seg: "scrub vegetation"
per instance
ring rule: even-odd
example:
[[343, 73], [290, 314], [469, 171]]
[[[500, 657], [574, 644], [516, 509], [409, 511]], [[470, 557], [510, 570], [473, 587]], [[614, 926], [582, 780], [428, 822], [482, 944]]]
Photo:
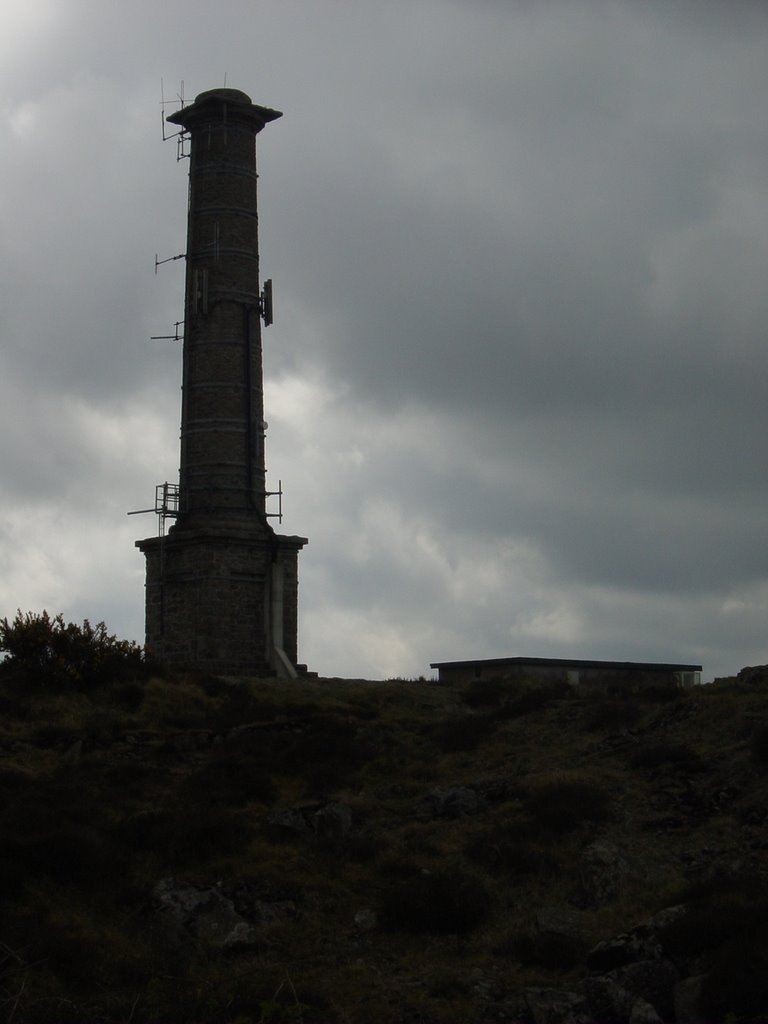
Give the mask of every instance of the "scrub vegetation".
[[[232, 680], [159, 672], [136, 648], [87, 623], [75, 627], [58, 617], [23, 615], [0, 622], [0, 814], [0, 1021], [28, 1024], [59, 1022], [189, 1024], [464, 1022], [531, 1020], [524, 994], [534, 988], [574, 989], [589, 975], [588, 950], [676, 903], [689, 909], [664, 932], [664, 943], [681, 976], [704, 976], [701, 1000], [711, 1020], [758, 1021], [768, 1005], [768, 770], [768, 671], [677, 694], [609, 696], [501, 683], [454, 689], [422, 681]], [[238, 922], [237, 941], [177, 922], [171, 929], [158, 897], [159, 884], [229, 901]]]

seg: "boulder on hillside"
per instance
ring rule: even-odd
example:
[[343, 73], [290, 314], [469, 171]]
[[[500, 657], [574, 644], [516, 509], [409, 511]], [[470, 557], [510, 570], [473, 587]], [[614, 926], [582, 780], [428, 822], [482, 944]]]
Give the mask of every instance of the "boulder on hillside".
[[590, 945], [591, 936], [583, 912], [567, 906], [559, 905], [543, 906], [536, 915], [536, 933], [533, 937], [533, 950], [535, 962], [548, 966], [570, 966], [582, 961]]
[[328, 802], [328, 803], [281, 809], [271, 812], [266, 819], [269, 825], [277, 827], [281, 832], [310, 835], [314, 835], [323, 839], [343, 839], [351, 832], [353, 820], [352, 810], [347, 804], [340, 802]]
[[247, 921], [237, 912], [231, 899], [226, 896], [218, 886], [199, 885], [171, 878], [160, 880], [152, 892], [157, 908], [158, 919], [166, 935], [174, 944], [185, 945], [192, 943], [224, 950], [247, 947], [255, 942], [257, 935], [251, 923]]
[[276, 921], [291, 919], [295, 916], [295, 905], [289, 900], [265, 902], [248, 893], [224, 888], [220, 883], [210, 884], [167, 878], [157, 883], [153, 891], [157, 923], [167, 942], [180, 947], [201, 946], [228, 952], [236, 952], [254, 947], [261, 939], [261, 927]]
[[616, 845], [607, 841], [601, 840], [592, 843], [583, 850], [579, 863], [578, 874], [581, 902], [586, 906], [597, 908], [607, 905], [617, 898], [622, 886], [630, 875], [629, 863]]
[[432, 812], [435, 817], [461, 818], [479, 813], [484, 808], [485, 803], [481, 795], [474, 789], [463, 786], [455, 786], [444, 788], [436, 788], [429, 793], [427, 798], [430, 804]]
[[607, 973], [629, 964], [664, 958], [664, 951], [660, 938], [663, 929], [685, 914], [686, 910], [685, 905], [676, 905], [665, 909], [642, 922], [628, 932], [598, 943], [589, 953], [586, 960], [587, 966], [593, 973]]
[[594, 1024], [594, 1019], [584, 997], [574, 992], [548, 988], [532, 987], [525, 990], [525, 996], [527, 1007], [534, 1024]]

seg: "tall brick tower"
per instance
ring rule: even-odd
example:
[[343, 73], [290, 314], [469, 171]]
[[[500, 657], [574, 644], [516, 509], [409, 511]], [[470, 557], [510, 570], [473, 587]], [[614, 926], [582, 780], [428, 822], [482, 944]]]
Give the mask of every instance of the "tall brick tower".
[[177, 519], [167, 534], [135, 542], [146, 558], [146, 646], [165, 663], [222, 674], [295, 676], [297, 656], [298, 553], [307, 542], [305, 538], [277, 535], [268, 520], [266, 506], [261, 321], [269, 322], [270, 310], [259, 283], [256, 153], [256, 134], [281, 113], [255, 104], [241, 91], [224, 88], [206, 92], [167, 119], [188, 134], [190, 163], [182, 388], [181, 453]]

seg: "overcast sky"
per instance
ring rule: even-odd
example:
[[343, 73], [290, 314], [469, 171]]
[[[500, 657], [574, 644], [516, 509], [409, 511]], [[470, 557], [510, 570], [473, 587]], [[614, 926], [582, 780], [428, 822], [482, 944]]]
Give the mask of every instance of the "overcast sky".
[[261, 271], [275, 282], [275, 324], [264, 332], [269, 485], [285, 488], [282, 532], [310, 538], [300, 560], [300, 658], [322, 674], [372, 677], [430, 675], [429, 661], [510, 656], [703, 662], [705, 680], [768, 661], [768, 3], [731, 0], [216, 0], [2, 0], [0, 24], [0, 616], [45, 608], [75, 620], [102, 620], [118, 635], [143, 640], [144, 561], [133, 540], [156, 533], [155, 516], [126, 516], [153, 503], [155, 483], [178, 480], [181, 346], [151, 339], [183, 318], [183, 261], [154, 269], [154, 260], [184, 252], [187, 165], [161, 137], [161, 78], [167, 101], [225, 84], [285, 113], [259, 136]]

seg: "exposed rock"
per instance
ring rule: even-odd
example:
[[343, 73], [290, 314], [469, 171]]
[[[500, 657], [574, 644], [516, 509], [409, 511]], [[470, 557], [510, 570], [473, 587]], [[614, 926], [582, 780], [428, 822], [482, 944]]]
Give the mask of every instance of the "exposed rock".
[[442, 789], [438, 788], [431, 791], [428, 797], [431, 804], [433, 813], [437, 817], [459, 818], [476, 814], [484, 808], [484, 802], [481, 796], [473, 789], [461, 786]]
[[525, 992], [526, 1004], [535, 1024], [592, 1024], [592, 1017], [583, 997], [573, 992], [547, 988], [527, 988]]
[[168, 877], [154, 887], [153, 895], [158, 906], [158, 914], [167, 935], [171, 940], [183, 945], [191, 941], [223, 950], [231, 950], [252, 945], [257, 936], [252, 924], [244, 919], [236, 910], [232, 901], [216, 886], [201, 886]]
[[352, 827], [352, 814], [351, 809], [346, 803], [334, 802], [325, 805], [316, 810], [311, 819], [313, 828], [317, 836], [325, 838], [341, 839], [348, 835]]
[[83, 743], [82, 739], [78, 739], [61, 755], [61, 764], [67, 765], [76, 764], [81, 759], [83, 751]]
[[185, 753], [197, 750], [200, 746], [198, 736], [192, 732], [182, 732], [172, 736], [168, 736], [166, 742], [168, 749], [178, 753]]
[[658, 937], [661, 932], [670, 925], [685, 915], [687, 909], [684, 904], [678, 904], [663, 909], [654, 915], [640, 923], [633, 931], [640, 935]]
[[597, 1021], [611, 1021], [615, 1024], [627, 1024], [631, 1011], [638, 998], [619, 985], [616, 981], [611, 978], [600, 976], [585, 979], [580, 986], [587, 1000], [593, 1019]]
[[630, 873], [629, 865], [617, 846], [606, 841], [595, 841], [582, 852], [579, 867], [579, 882], [583, 899], [588, 906], [599, 907], [607, 905], [618, 896], [622, 885]]
[[736, 678], [740, 683], [761, 684], [768, 682], [768, 665], [750, 666], [742, 668], [737, 674]]
[[597, 973], [603, 973], [617, 969], [625, 965], [655, 957], [657, 947], [649, 940], [630, 932], [603, 941], [597, 944], [587, 955], [586, 962], [590, 971]]
[[672, 987], [677, 976], [674, 968], [665, 961], [652, 961], [641, 964], [633, 964], [599, 977], [585, 978], [580, 987], [586, 996], [594, 1021], [609, 1021], [613, 1024], [659, 1024], [672, 1020]]
[[282, 809], [271, 812], [267, 818], [268, 824], [299, 834], [314, 834], [322, 838], [340, 839], [348, 835], [351, 830], [353, 821], [351, 808], [346, 804], [339, 802], [331, 802], [326, 804]]
[[261, 941], [261, 927], [279, 921], [292, 920], [296, 915], [296, 905], [289, 899], [266, 901], [257, 898], [250, 886], [240, 884], [225, 888], [220, 882], [213, 885], [168, 878], [160, 881], [153, 890], [158, 922], [167, 941], [180, 946], [197, 944], [227, 951], [234, 951], [251, 947]]
[[677, 1024], [698, 1024], [705, 1019], [705, 1012], [703, 1004], [703, 989], [706, 975], [696, 975], [678, 981], [674, 988], [674, 1018]]
[[560, 905], [554, 905], [540, 909], [536, 916], [536, 924], [537, 934], [534, 941], [544, 955], [540, 962], [565, 965], [573, 964], [582, 959], [589, 947], [590, 937], [585, 924], [583, 913], [571, 907]]
[[592, 972], [605, 973], [626, 965], [643, 961], [660, 960], [664, 955], [660, 935], [664, 928], [686, 913], [686, 909], [682, 904], [663, 910], [642, 922], [630, 931], [599, 943], [587, 955], [587, 965]]
[[363, 908], [355, 913], [354, 920], [356, 926], [362, 931], [371, 931], [377, 927], [378, 919], [375, 911], [370, 908]]
[[291, 832], [300, 833], [310, 833], [312, 829], [303, 809], [291, 808], [287, 808], [274, 811], [269, 814], [267, 818], [268, 823]]
[[674, 988], [679, 979], [679, 972], [669, 960], [653, 959], [631, 963], [610, 972], [607, 976], [620, 987], [651, 1004], [663, 1020], [672, 1020], [674, 1011]]
[[486, 972], [479, 968], [474, 968], [470, 973], [467, 983], [477, 997], [481, 1000], [487, 1002], [491, 1001], [501, 994], [502, 989], [497, 979]]
[[628, 1019], [628, 1024], [664, 1024], [664, 1020], [659, 1015], [651, 1004], [642, 999], [637, 999], [633, 1006]]

